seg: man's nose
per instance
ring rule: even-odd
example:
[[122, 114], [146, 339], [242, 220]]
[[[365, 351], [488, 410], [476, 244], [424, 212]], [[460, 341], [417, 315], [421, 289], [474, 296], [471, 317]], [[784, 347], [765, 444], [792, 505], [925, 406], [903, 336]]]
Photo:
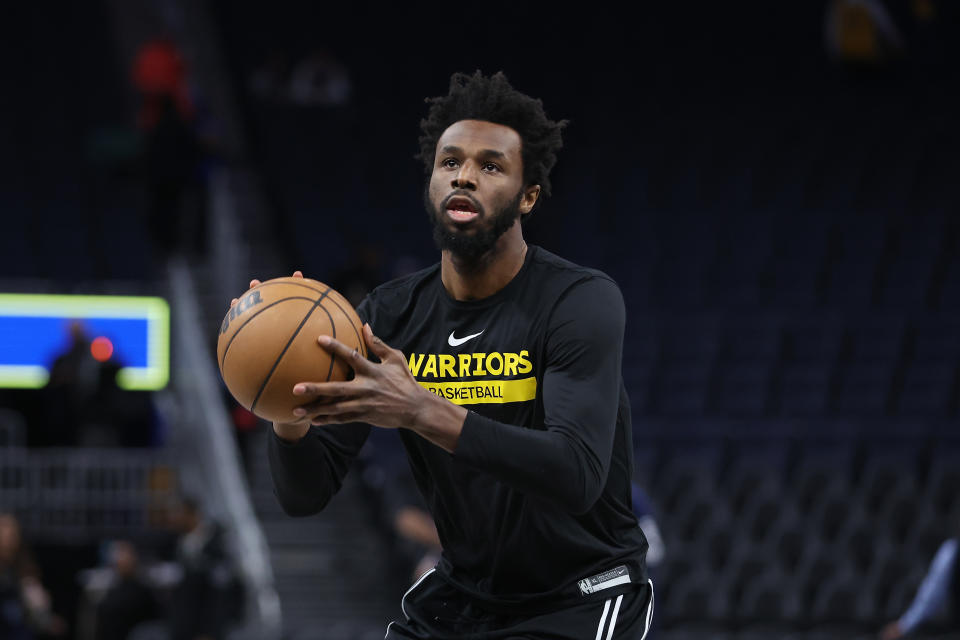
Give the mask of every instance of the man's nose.
[[464, 162], [457, 173], [453, 177], [452, 185], [454, 188], [465, 189], [476, 189], [475, 168], [474, 164], [471, 162]]

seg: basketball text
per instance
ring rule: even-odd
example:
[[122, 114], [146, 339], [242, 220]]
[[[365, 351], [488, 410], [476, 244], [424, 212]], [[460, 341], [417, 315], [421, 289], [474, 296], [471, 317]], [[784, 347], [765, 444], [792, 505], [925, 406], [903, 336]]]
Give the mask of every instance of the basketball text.
[[232, 320], [242, 314], [248, 309], [255, 305], [263, 302], [259, 290], [254, 290], [242, 298], [232, 307], [223, 320], [220, 331], [221, 334], [225, 334]]

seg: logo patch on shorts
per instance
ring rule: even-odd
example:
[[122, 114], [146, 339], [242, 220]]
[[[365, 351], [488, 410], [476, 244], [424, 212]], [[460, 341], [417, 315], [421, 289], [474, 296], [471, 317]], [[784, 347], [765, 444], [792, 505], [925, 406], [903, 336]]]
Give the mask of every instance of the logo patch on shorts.
[[611, 570], [583, 579], [579, 580], [579, 586], [582, 595], [588, 595], [617, 585], [630, 583], [631, 581], [627, 567], [624, 564]]

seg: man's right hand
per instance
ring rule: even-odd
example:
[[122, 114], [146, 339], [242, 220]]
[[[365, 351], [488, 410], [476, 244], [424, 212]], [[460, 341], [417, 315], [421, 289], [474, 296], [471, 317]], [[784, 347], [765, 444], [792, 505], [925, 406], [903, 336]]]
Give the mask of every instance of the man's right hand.
[[[310, 425], [310, 418], [304, 418], [299, 421], [291, 423], [285, 423], [273, 422], [273, 427], [275, 432], [281, 439], [292, 442], [300, 440], [308, 432]], [[262, 283], [259, 279], [252, 279], [249, 284], [250, 290]], [[300, 270], [296, 270], [291, 276], [295, 278], [303, 278], [304, 276]], [[239, 298], [233, 298], [230, 303], [231, 308], [239, 302]]]

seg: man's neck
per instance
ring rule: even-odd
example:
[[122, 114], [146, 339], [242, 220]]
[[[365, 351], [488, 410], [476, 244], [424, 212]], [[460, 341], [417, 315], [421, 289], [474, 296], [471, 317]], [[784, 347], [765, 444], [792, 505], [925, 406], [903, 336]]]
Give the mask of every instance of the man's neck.
[[502, 235], [492, 249], [475, 260], [465, 261], [447, 250], [442, 252], [441, 263], [441, 278], [446, 291], [456, 300], [463, 301], [484, 299], [503, 289], [516, 275], [523, 265], [526, 256], [527, 246], [522, 236], [519, 221], [515, 226]]

